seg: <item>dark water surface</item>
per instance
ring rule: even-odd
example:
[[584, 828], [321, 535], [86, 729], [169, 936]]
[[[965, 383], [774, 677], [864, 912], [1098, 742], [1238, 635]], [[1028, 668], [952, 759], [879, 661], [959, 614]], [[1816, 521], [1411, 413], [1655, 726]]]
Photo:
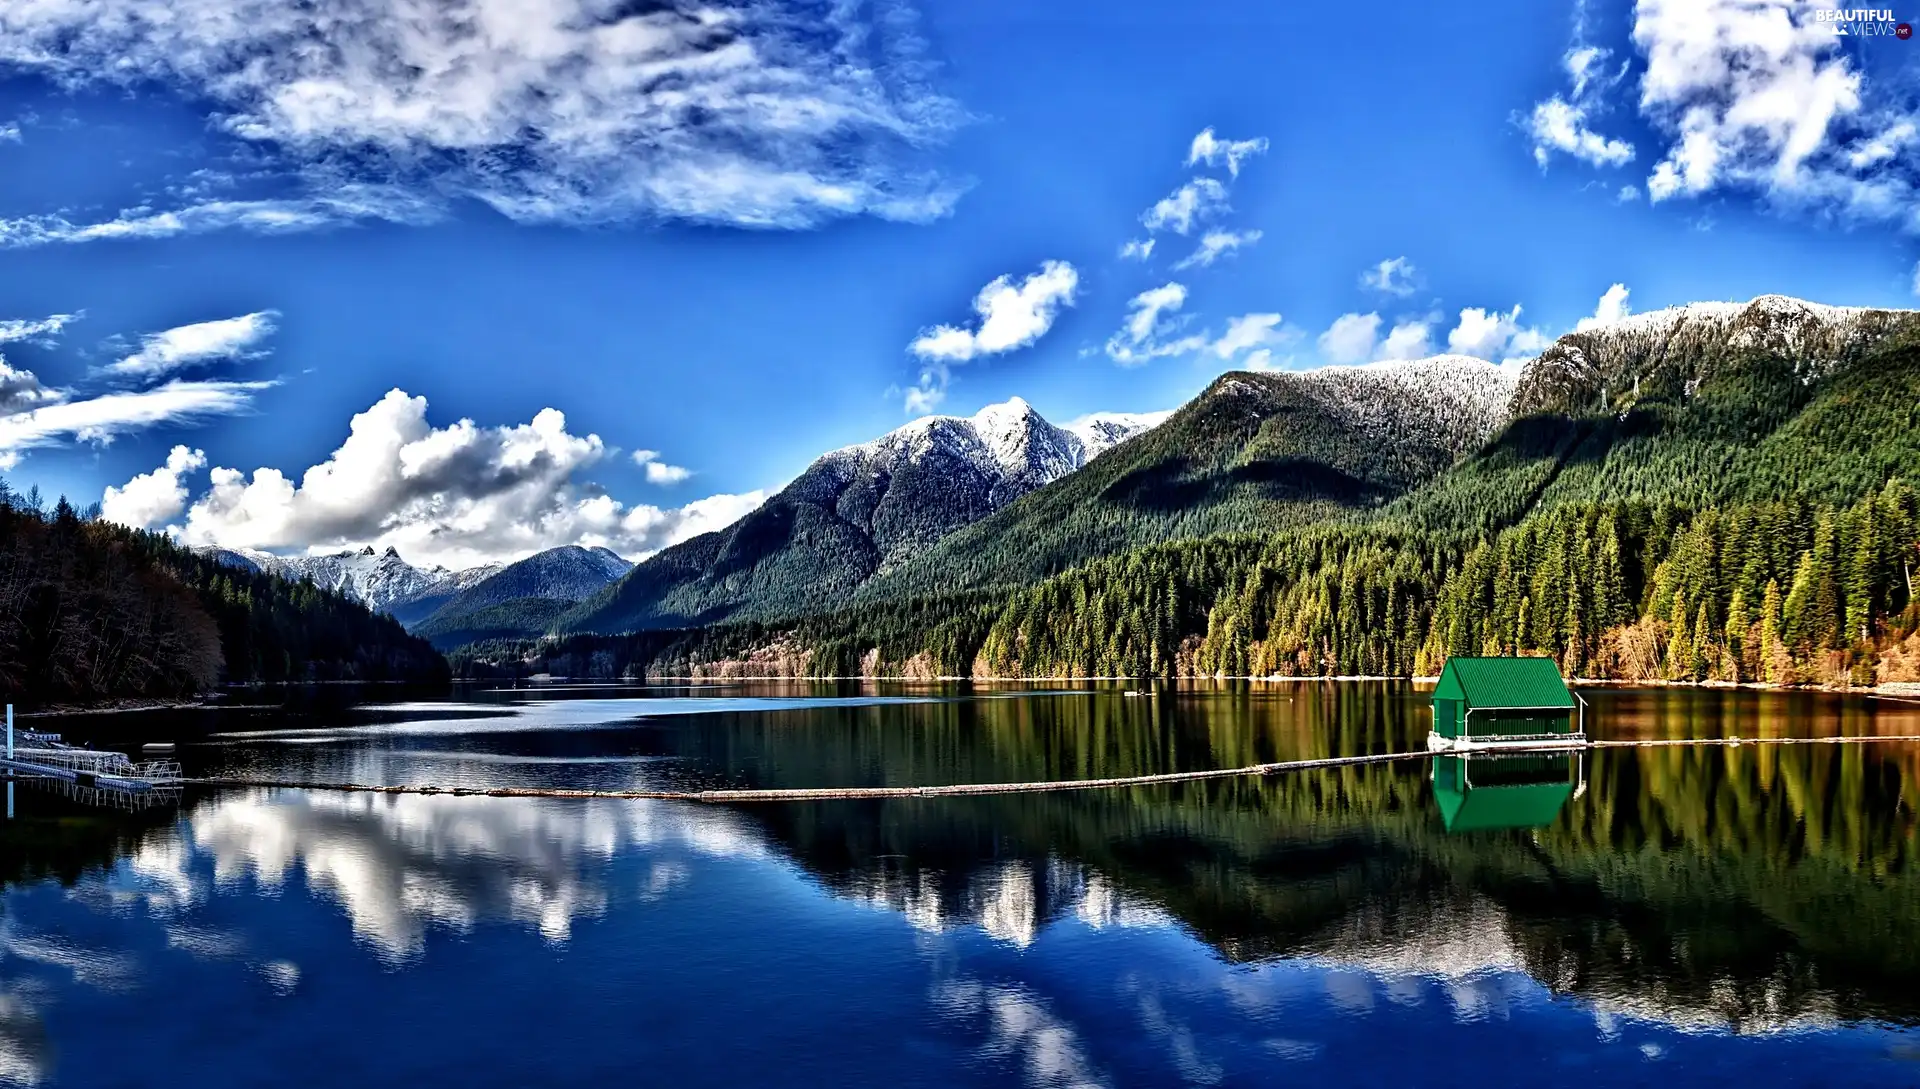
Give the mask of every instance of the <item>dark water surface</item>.
[[[1556, 767], [1442, 767], [1424, 761], [1125, 791], [722, 807], [665, 802], [381, 796], [253, 790], [196, 791], [179, 812], [103, 815], [24, 788], [0, 836], [0, 1082], [68, 1086], [669, 1084], [679, 1086], [1575, 1085], [1920, 1085], [1920, 746], [1888, 745], [1610, 750]], [[604, 788], [920, 784], [1116, 776], [1420, 747], [1427, 728], [1425, 695], [1408, 685], [1354, 683], [1079, 690], [770, 686], [472, 691], [452, 701], [66, 720], [68, 734], [122, 747], [175, 739], [189, 773], [325, 781]], [[1920, 735], [1920, 706], [1809, 693], [1590, 690], [1589, 729], [1601, 737]]]

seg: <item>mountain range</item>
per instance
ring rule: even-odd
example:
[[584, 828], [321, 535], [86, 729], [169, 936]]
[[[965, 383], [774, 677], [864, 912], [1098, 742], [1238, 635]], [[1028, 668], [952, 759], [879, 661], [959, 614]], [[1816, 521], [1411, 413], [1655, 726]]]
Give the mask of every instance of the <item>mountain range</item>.
[[1102, 459], [1108, 450], [1160, 425], [1166, 414], [1092, 416], [1062, 427], [1049, 422], [1022, 399], [1015, 398], [968, 417], [924, 416], [876, 440], [826, 453], [761, 507], [727, 528], [677, 544], [644, 561], [617, 584], [581, 603], [554, 622], [559, 630], [620, 630], [695, 625], [724, 620], [768, 619], [843, 605], [870, 579], [913, 563], [948, 535]]
[[288, 560], [245, 551], [229, 556], [356, 595], [444, 647], [489, 637], [688, 628], [738, 621], [777, 623], [841, 609], [1021, 588], [1099, 558], [1147, 546], [1328, 523], [1408, 526], [1436, 532], [1485, 534], [1565, 504], [1651, 498], [1700, 504], [1793, 494], [1842, 504], [1920, 464], [1920, 423], [1912, 390], [1920, 387], [1920, 315], [1763, 296], [1746, 303], [1695, 303], [1569, 332], [1521, 367], [1456, 356], [1292, 372], [1229, 372], [1173, 413], [1098, 416], [1056, 426], [1017, 398], [967, 417], [925, 416], [875, 440], [826, 453], [759, 508], [726, 528], [685, 541], [631, 566], [604, 550], [554, 549], [507, 567], [458, 572], [411, 569], [391, 550]]

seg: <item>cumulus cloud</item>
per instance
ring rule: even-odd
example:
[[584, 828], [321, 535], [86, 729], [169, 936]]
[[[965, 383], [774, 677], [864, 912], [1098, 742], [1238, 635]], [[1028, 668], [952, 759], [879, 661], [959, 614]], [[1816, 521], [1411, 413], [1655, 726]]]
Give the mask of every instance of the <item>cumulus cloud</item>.
[[58, 336], [66, 326], [80, 317], [79, 313], [50, 315], [40, 319], [16, 319], [0, 320], [0, 344], [21, 341], [48, 341]]
[[1479, 308], [1465, 308], [1460, 311], [1458, 323], [1448, 334], [1448, 352], [1499, 362], [1511, 362], [1539, 352], [1552, 341], [1536, 328], [1520, 326], [1521, 307], [1516, 304], [1509, 312]]
[[1575, 331], [1584, 331], [1619, 321], [1632, 314], [1628, 301], [1629, 289], [1622, 283], [1613, 283], [1599, 299], [1594, 315], [1578, 320]]
[[[52, 446], [68, 440], [107, 444], [124, 434], [163, 424], [178, 425], [192, 423], [213, 416], [238, 414], [251, 408], [253, 394], [274, 384], [270, 382], [196, 381], [175, 380], [147, 390], [118, 392], [72, 401], [64, 391], [41, 391], [42, 404], [22, 411], [18, 396], [6, 398], [13, 412], [0, 417], [0, 469], [13, 468], [24, 451]], [[31, 375], [27, 372], [6, 368], [11, 375]], [[0, 387], [11, 380], [0, 378]]]
[[[325, 461], [306, 470], [297, 483], [275, 468], [258, 468], [249, 476], [236, 468], [213, 467], [206, 491], [187, 505], [180, 535], [189, 544], [291, 551], [393, 546], [413, 562], [461, 567], [516, 558], [563, 544], [608, 547], [625, 556], [639, 556], [734, 521], [765, 500], [762, 492], [711, 496], [679, 508], [623, 504], [579, 476], [610, 453], [598, 435], [573, 435], [560, 411], [545, 408], [525, 424], [485, 428], [466, 418], [441, 428], [427, 422], [427, 401], [396, 389], [350, 421], [348, 438]], [[141, 509], [124, 500], [121, 510], [131, 519]], [[156, 491], [136, 487], [136, 477], [118, 492]]]
[[[1818, 18], [1824, 7], [1789, 0], [1642, 0], [1633, 7], [1631, 42], [1643, 66], [1632, 105], [1660, 137], [1661, 152], [1643, 186], [1653, 203], [1724, 191], [1754, 194], [1776, 208], [1807, 211], [1855, 222], [1882, 221], [1920, 232], [1920, 162], [1910, 153], [1920, 142], [1920, 108], [1896, 78], [1872, 78], [1845, 37]], [[1607, 73], [1605, 54], [1583, 44], [1583, 26], [1565, 60], [1574, 99], [1555, 96], [1535, 108], [1536, 156], [1555, 150], [1614, 166], [1630, 157], [1622, 142], [1601, 137], [1584, 126], [1592, 111], [1604, 108], [1627, 69]]]
[[1617, 203], [1628, 203], [1636, 201], [1641, 197], [1641, 191], [1636, 185], [1628, 184], [1620, 187], [1616, 195]]
[[1363, 271], [1359, 280], [1363, 287], [1388, 295], [1405, 297], [1414, 293], [1418, 283], [1418, 270], [1405, 256], [1398, 256], [1383, 260]]
[[258, 354], [257, 345], [276, 330], [277, 311], [267, 310], [234, 317], [180, 326], [142, 337], [141, 349], [104, 368], [109, 373], [150, 379], [212, 361], [251, 357]]
[[1432, 353], [1430, 341], [1431, 326], [1428, 322], [1416, 319], [1396, 323], [1381, 343], [1377, 357], [1386, 360], [1408, 360], [1425, 358]]
[[171, 450], [165, 463], [151, 472], [136, 475], [121, 487], [107, 486], [101, 504], [101, 516], [107, 520], [138, 528], [164, 525], [177, 518], [185, 508], [189, 492], [185, 478], [188, 473], [206, 467], [206, 458], [203, 451], [176, 444]]
[[1060, 309], [1073, 304], [1079, 282], [1078, 271], [1066, 261], [1044, 261], [1040, 270], [1015, 284], [1010, 275], [1001, 275], [981, 289], [972, 304], [981, 321], [975, 330], [943, 324], [922, 332], [909, 347], [919, 357], [963, 362], [980, 355], [1004, 353], [1031, 344], [1050, 329]]
[[1105, 350], [1110, 359], [1125, 366], [1139, 365], [1157, 357], [1192, 353], [1206, 347], [1209, 339], [1198, 334], [1169, 339], [1181, 326], [1176, 313], [1185, 305], [1188, 294], [1186, 287], [1175, 281], [1137, 294], [1128, 303], [1128, 313], [1120, 329], [1107, 340]]
[[949, 211], [958, 189], [926, 168], [925, 150], [962, 120], [959, 109], [930, 87], [931, 63], [910, 13], [898, 5], [833, 5], [823, 11], [773, 0], [692, 7], [618, 4], [602, 0], [340, 0], [320, 6], [255, 0], [52, 0], [8, 9], [0, 24], [0, 63], [79, 89], [159, 84], [205, 106], [219, 131], [267, 149], [287, 171], [313, 182], [348, 179], [396, 184], [435, 202], [469, 196], [519, 220], [586, 222], [654, 216], [744, 226], [797, 227], [856, 213], [918, 221]]
[[1373, 355], [1382, 319], [1378, 313], [1348, 313], [1340, 316], [1317, 338], [1322, 355], [1332, 363], [1347, 364], [1369, 361]]
[[42, 404], [58, 401], [62, 398], [59, 393], [44, 386], [33, 372], [22, 368], [16, 368], [0, 357], [0, 414], [15, 414]]
[[1216, 136], [1212, 127], [1208, 127], [1193, 138], [1185, 165], [1189, 167], [1203, 163], [1209, 166], [1226, 165], [1230, 175], [1236, 177], [1242, 160], [1257, 154], [1263, 154], [1269, 149], [1269, 141], [1264, 136], [1238, 141], [1222, 139]]
[[1262, 363], [1271, 358], [1271, 347], [1291, 339], [1292, 331], [1284, 327], [1282, 315], [1276, 312], [1246, 314], [1230, 319], [1224, 333], [1209, 345], [1209, 350], [1220, 359], [1231, 359], [1242, 353], [1250, 353], [1247, 359], [1252, 360], [1256, 353]]
[[1201, 238], [1198, 246], [1190, 255], [1174, 265], [1174, 269], [1184, 269], [1195, 266], [1207, 267], [1222, 257], [1254, 244], [1263, 237], [1263, 232], [1257, 229], [1236, 232], [1224, 230], [1207, 231]]
[[1170, 230], [1179, 235], [1187, 235], [1196, 224], [1229, 210], [1226, 188], [1215, 179], [1200, 177], [1193, 179], [1156, 203], [1141, 216], [1141, 222], [1151, 231]]
[[1119, 252], [1119, 256], [1123, 259], [1129, 259], [1146, 260], [1151, 256], [1157, 240], [1150, 237], [1143, 240], [1131, 239], [1124, 243]]
[[910, 343], [908, 350], [923, 361], [916, 385], [905, 392], [904, 405], [906, 412], [917, 415], [933, 411], [943, 400], [951, 378], [951, 368], [980, 356], [1005, 353], [1034, 343], [1051, 328], [1060, 310], [1073, 305], [1079, 284], [1079, 273], [1069, 262], [1053, 260], [1043, 262], [1040, 270], [1015, 283], [1010, 275], [1001, 275], [981, 289], [972, 303], [979, 320], [976, 329], [942, 324], [923, 331]]

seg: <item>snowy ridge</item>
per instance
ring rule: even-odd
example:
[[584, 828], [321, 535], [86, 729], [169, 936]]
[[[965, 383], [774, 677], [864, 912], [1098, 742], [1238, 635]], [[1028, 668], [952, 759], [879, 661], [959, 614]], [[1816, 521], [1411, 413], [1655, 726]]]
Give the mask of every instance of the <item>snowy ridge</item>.
[[1294, 388], [1351, 425], [1388, 442], [1410, 442], [1463, 455], [1485, 443], [1503, 422], [1518, 378], [1514, 371], [1475, 357], [1445, 354], [1423, 359], [1325, 367], [1297, 372], [1268, 372], [1289, 379]]
[[492, 564], [456, 572], [441, 566], [423, 569], [408, 564], [392, 546], [379, 554], [370, 546], [329, 555], [284, 557], [251, 548], [209, 548], [201, 551], [227, 564], [242, 559], [258, 570], [293, 580], [309, 578], [320, 588], [341, 594], [376, 611], [387, 611], [424, 598], [455, 594], [480, 582], [499, 571], [502, 565]]
[[1168, 413], [1126, 414], [1093, 414], [1063, 428], [1049, 422], [1020, 397], [988, 406], [971, 417], [927, 416], [913, 421], [877, 439], [832, 451], [815, 463], [850, 474], [893, 473], [940, 458], [977, 473], [987, 482], [990, 506], [996, 508], [1073, 471], [1111, 447], [1159, 424]]
[[1747, 302], [1699, 302], [1633, 315], [1565, 335], [1526, 366], [1511, 407], [1515, 416], [1538, 412], [1619, 411], [1646, 396], [1689, 397], [1705, 379], [1726, 370], [1769, 360], [1801, 383], [1815, 383], [1847, 368], [1899, 331], [1920, 329], [1920, 311], [1831, 306], [1778, 295], [1764, 295]]

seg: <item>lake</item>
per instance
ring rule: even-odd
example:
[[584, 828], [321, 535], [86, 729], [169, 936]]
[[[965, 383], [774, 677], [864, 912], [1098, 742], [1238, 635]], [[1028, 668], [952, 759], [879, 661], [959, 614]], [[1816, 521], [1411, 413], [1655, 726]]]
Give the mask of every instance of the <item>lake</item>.
[[[1920, 745], [1608, 749], [1579, 759], [1441, 766], [1421, 761], [1114, 791], [718, 806], [666, 801], [437, 797], [197, 788], [178, 810], [125, 814], [86, 810], [23, 786], [1, 839], [6, 887], [0, 934], [0, 1083], [63, 1086], [444, 1085], [1127, 1086], [1332, 1084], [1373, 1086], [1920, 1085]], [[789, 685], [464, 691], [454, 698], [362, 705], [324, 694], [288, 708], [76, 717], [54, 727], [107, 747], [173, 739], [189, 774], [338, 782], [619, 789], [939, 784], [1132, 775], [1421, 747], [1429, 722], [1424, 691], [1387, 682], [1177, 686], [1157, 690]], [[1596, 737], [1920, 735], [1920, 705], [1817, 693], [1586, 689]]]

